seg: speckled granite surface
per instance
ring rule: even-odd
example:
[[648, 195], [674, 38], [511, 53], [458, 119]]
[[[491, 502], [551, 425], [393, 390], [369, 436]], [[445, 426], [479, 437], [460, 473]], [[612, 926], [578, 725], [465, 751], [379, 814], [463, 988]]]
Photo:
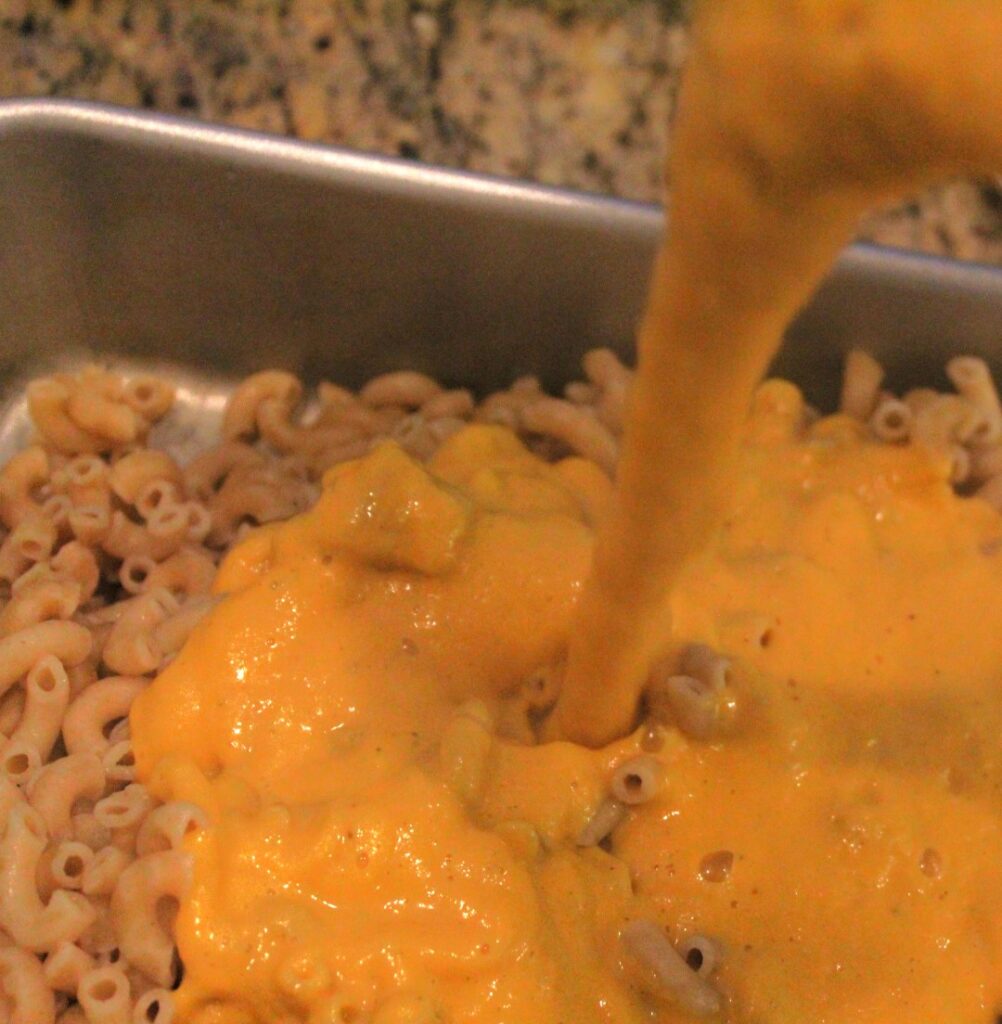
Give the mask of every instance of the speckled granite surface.
[[[537, 4], [498, 0], [21, 0], [0, 0], [0, 96], [56, 96], [84, 98], [164, 111], [456, 166], [505, 174], [644, 200], [657, 199], [674, 87], [686, 47], [686, 32], [675, 14], [676, 0], [537, 0]], [[863, 235], [889, 243], [1002, 264], [1002, 181], [954, 183], [866, 223]]]

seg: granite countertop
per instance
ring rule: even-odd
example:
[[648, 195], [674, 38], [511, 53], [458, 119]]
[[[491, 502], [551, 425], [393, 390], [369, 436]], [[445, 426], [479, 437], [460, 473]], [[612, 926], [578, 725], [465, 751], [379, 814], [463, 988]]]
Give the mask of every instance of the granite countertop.
[[[0, 96], [52, 96], [82, 98], [174, 113], [458, 167], [510, 175], [641, 200], [657, 200], [675, 85], [688, 38], [674, 0], [273, 0], [0, 0]], [[862, 235], [883, 242], [1002, 265], [1002, 181], [955, 182], [866, 222]]]

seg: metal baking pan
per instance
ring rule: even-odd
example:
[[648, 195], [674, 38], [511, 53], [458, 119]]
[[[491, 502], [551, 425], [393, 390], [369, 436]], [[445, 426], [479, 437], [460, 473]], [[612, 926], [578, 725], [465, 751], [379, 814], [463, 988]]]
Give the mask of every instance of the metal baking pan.
[[[218, 411], [227, 378], [272, 365], [353, 385], [390, 368], [413, 367], [484, 391], [529, 371], [556, 385], [574, 375], [583, 351], [604, 344], [628, 354], [663, 216], [657, 208], [153, 115], [73, 102], [28, 100], [0, 103], [0, 378], [5, 405], [0, 420], [0, 454], [25, 436], [24, 409], [15, 396], [25, 379], [47, 368], [89, 357], [170, 367], [181, 377], [195, 435]], [[1002, 271], [867, 246], [847, 249], [826, 284], [790, 331], [777, 368], [801, 384], [816, 403], [832, 401], [843, 350], [862, 343], [887, 362], [894, 383], [941, 382], [942, 361], [959, 351], [985, 355], [1002, 370]]]

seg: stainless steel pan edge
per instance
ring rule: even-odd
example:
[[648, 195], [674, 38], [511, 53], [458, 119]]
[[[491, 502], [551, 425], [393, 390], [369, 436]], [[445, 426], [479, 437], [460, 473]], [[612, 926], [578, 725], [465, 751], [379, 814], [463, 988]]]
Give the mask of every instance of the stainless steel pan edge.
[[[556, 384], [574, 374], [583, 351], [603, 343], [628, 353], [663, 215], [652, 207], [170, 118], [69, 101], [0, 101], [0, 377], [9, 395], [29, 374], [81, 355], [179, 366], [193, 381], [214, 382], [272, 364], [353, 384], [389, 368], [411, 366], [484, 390], [531, 371]], [[939, 381], [942, 361], [957, 350], [985, 355], [1002, 370], [1002, 271], [867, 246], [847, 250], [818, 294], [790, 331], [778, 368], [798, 381], [816, 402], [832, 400], [842, 353], [852, 344], [865, 344], [888, 362], [895, 382]]]

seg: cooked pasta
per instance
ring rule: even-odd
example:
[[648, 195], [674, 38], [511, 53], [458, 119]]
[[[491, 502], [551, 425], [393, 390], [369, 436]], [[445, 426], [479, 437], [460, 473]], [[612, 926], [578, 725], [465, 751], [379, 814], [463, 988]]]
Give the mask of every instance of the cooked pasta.
[[[123, 872], [132, 860], [130, 853], [115, 846], [107, 845], [97, 849], [92, 859], [85, 867], [82, 879], [81, 889], [87, 895], [93, 897], [111, 896], [115, 890]], [[137, 834], [137, 848], [138, 838], [142, 833], [142, 826]]]
[[34, 495], [37, 489], [48, 483], [49, 471], [49, 457], [42, 447], [35, 445], [13, 455], [0, 472], [0, 518], [6, 527], [13, 529], [30, 512], [41, 512], [41, 507]]
[[623, 802], [610, 798], [601, 803], [581, 831], [577, 838], [577, 845], [583, 847], [595, 846], [605, 841], [623, 820], [627, 812], [627, 805]]
[[26, 697], [21, 719], [9, 738], [12, 743], [22, 743], [32, 746], [43, 761], [48, 758], [59, 735], [70, 696], [69, 680], [65, 669], [59, 659], [51, 655], [46, 655], [36, 661], [25, 677], [24, 686]]
[[175, 981], [173, 936], [163, 924], [159, 907], [166, 898], [178, 902], [186, 895], [190, 882], [191, 871], [190, 856], [180, 849], [147, 854], [135, 860], [122, 872], [111, 898], [112, 921], [123, 957], [160, 987], [170, 988]]
[[[632, 373], [607, 349], [585, 359], [586, 380], [569, 384], [563, 398], [551, 397], [530, 377], [478, 402], [466, 390], [448, 390], [419, 373], [388, 374], [357, 392], [322, 384], [314, 411], [299, 415], [304, 388], [291, 374], [269, 372], [250, 378], [235, 393], [225, 416], [222, 442], [182, 467], [168, 452], [143, 446], [151, 424], [168, 413], [172, 387], [152, 378], [121, 379], [94, 368], [36, 383], [28, 392], [38, 440], [0, 468], [0, 573], [8, 587], [0, 608], [0, 729], [2, 740], [0, 879], [0, 985], [10, 1021], [171, 1024], [178, 960], [163, 905], [182, 901], [191, 877], [187, 839], [208, 824], [206, 808], [186, 801], [158, 803], [137, 783], [128, 722], [130, 707], [217, 601], [210, 595], [220, 556], [247, 527], [289, 518], [315, 501], [319, 475], [332, 465], [367, 453], [380, 438], [393, 437], [415, 457], [430, 459], [446, 439], [470, 422], [502, 423], [549, 459], [578, 454], [608, 474], [614, 471]], [[881, 443], [929, 445], [950, 461], [955, 486], [1002, 509], [1002, 421], [998, 396], [984, 362], [964, 356], [947, 366], [957, 393], [911, 392], [902, 399], [887, 393], [880, 364], [858, 351], [848, 358], [841, 410]], [[501, 739], [530, 748], [561, 687], [558, 662], [531, 673], [495, 721], [481, 702], [458, 708], [442, 739], [439, 755], [442, 774], [464, 802], [480, 802]], [[698, 644], [671, 654], [654, 670], [644, 701], [649, 721], [641, 751], [660, 751], [673, 729], [698, 742], [726, 736], [734, 712], [730, 660]], [[623, 946], [634, 960], [640, 986], [697, 1014], [714, 1013], [721, 1000], [712, 978], [722, 953], [716, 940], [698, 935], [671, 944], [657, 924], [636, 920], [622, 931]], [[610, 846], [634, 806], [656, 799], [666, 783], [659, 758], [643, 752], [610, 768], [607, 791], [587, 807], [570, 838], [582, 849]], [[810, 428], [812, 413], [779, 386], [765, 385], [760, 395], [792, 435]], [[736, 866], [731, 850], [707, 852], [697, 868], [701, 878], [723, 886]], [[540, 849], [540, 831], [530, 822], [505, 821], [497, 829], [516, 850]], [[290, 968], [290, 993], [313, 983], [304, 967]], [[316, 1004], [313, 1015], [343, 1010]]]
[[42, 621], [71, 619], [83, 601], [83, 587], [74, 580], [40, 576], [36, 581], [18, 587], [0, 612], [0, 636], [9, 636]]
[[45, 980], [54, 991], [75, 997], [81, 980], [85, 975], [96, 967], [96, 961], [77, 945], [70, 942], [61, 942], [46, 958], [43, 965]]
[[658, 760], [648, 755], [642, 755], [630, 759], [617, 766], [613, 773], [610, 788], [613, 798], [626, 805], [632, 805], [649, 802], [657, 796], [663, 785], [663, 768]]
[[75, 892], [58, 888], [45, 903], [40, 897], [36, 875], [48, 838], [42, 818], [23, 802], [8, 811], [3, 837], [0, 841], [0, 924], [21, 948], [37, 953], [47, 952], [61, 942], [78, 940], [96, 918], [96, 912], [86, 898]]
[[670, 942], [662, 930], [652, 921], [641, 920], [631, 922], [623, 928], [622, 938], [625, 948], [647, 974], [645, 982], [684, 1010], [696, 1016], [705, 1017], [716, 1013], [721, 1009], [720, 995], [696, 971], [692, 970], [681, 953]]
[[76, 996], [88, 1021], [92, 1024], [130, 1024], [133, 1001], [131, 997], [129, 980], [124, 971], [117, 965], [105, 965], [89, 971], [82, 976], [78, 984]]
[[84, 843], [70, 840], [60, 844], [53, 852], [49, 868], [55, 887], [71, 890], [78, 890], [82, 888], [84, 874], [94, 859], [94, 851]]
[[29, 953], [22, 949], [7, 947], [0, 950], [0, 986], [7, 1001], [9, 1024], [51, 1024], [55, 1019], [56, 1001], [52, 988], [46, 979], [41, 963]]

